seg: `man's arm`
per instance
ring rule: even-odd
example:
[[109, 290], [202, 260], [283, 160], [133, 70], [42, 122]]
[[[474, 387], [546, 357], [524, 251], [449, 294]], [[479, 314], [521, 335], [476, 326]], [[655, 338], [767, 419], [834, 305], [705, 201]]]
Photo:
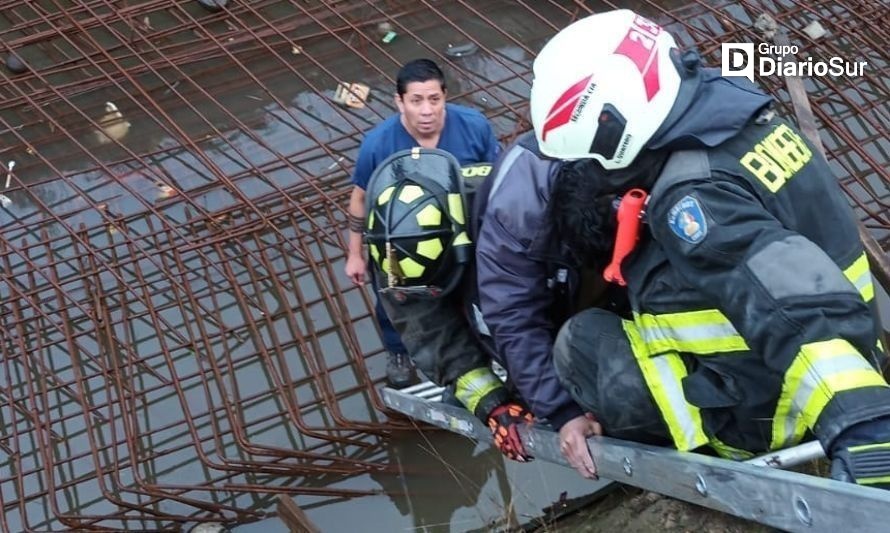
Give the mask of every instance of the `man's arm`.
[[355, 284], [360, 285], [365, 282], [367, 265], [363, 247], [362, 233], [365, 217], [365, 190], [356, 185], [353, 189], [350, 198], [348, 210], [349, 220], [349, 233], [347, 259], [345, 270], [347, 275]]
[[584, 413], [559, 383], [552, 361], [551, 351], [553, 342], [552, 333], [554, 326], [547, 315], [551, 296], [546, 286], [546, 268], [525, 256], [523, 248], [490, 211], [481, 229], [477, 245], [477, 272], [480, 303], [486, 323], [492, 331], [498, 351], [506, 362], [508, 374], [533, 413], [539, 417], [546, 417], [557, 429], [570, 420]]
[[348, 207], [348, 224], [349, 232], [347, 256], [347, 261], [345, 269], [347, 276], [357, 285], [365, 284], [366, 278], [367, 260], [364, 252], [362, 240], [366, 216], [365, 199], [366, 189], [371, 175], [376, 165], [372, 152], [371, 146], [374, 141], [367, 136], [361, 145], [352, 178], [353, 186]]

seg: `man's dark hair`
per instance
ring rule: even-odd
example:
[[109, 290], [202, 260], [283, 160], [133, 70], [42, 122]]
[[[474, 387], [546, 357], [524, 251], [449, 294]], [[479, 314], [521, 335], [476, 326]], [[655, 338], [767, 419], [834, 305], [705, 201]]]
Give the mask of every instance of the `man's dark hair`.
[[576, 257], [586, 265], [597, 268], [602, 268], [610, 261], [617, 226], [613, 204], [618, 195], [605, 190], [604, 169], [593, 161], [580, 161], [563, 164], [552, 188], [548, 209], [550, 218], [560, 240], [567, 245]]
[[446, 88], [444, 73], [436, 63], [429, 59], [415, 59], [403, 65], [397, 74], [396, 85], [397, 93], [401, 98], [405, 93], [408, 84], [414, 82], [426, 82], [432, 80], [438, 80], [440, 84], [442, 91], [445, 92]]

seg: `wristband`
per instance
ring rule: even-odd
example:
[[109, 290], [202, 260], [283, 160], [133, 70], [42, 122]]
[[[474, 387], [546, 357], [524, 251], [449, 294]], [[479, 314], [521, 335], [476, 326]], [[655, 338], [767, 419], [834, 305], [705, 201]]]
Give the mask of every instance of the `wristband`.
[[348, 218], [348, 226], [349, 230], [358, 233], [363, 233], [365, 229], [364, 227], [365, 223], [365, 219], [362, 217], [357, 217], [349, 213]]

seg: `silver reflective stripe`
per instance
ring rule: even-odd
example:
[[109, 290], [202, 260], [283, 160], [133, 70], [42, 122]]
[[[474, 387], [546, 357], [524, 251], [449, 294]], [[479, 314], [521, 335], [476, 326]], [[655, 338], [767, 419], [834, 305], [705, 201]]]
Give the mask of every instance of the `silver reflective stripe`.
[[635, 314], [634, 318], [649, 355], [671, 351], [686, 352], [701, 355], [732, 352], [749, 351], [748, 347], [744, 340], [726, 316], [715, 308], [694, 311], [656, 315], [648, 314]]
[[848, 268], [844, 269], [844, 274], [849, 281], [854, 285], [864, 300], [868, 302], [872, 300], [874, 296], [874, 289], [873, 280], [870, 274], [868, 260], [865, 253], [862, 253]]
[[[792, 396], [787, 415], [775, 417], [775, 422], [782, 425], [782, 442], [773, 444], [780, 446], [795, 444], [797, 439], [802, 436], [803, 421], [804, 411], [815, 394], [822, 394], [829, 398], [836, 392], [832, 387], [827, 387], [825, 382], [830, 376], [856, 370], [875, 371], [859, 353], [852, 352], [820, 358], [808, 358], [809, 363], [803, 370], [797, 387]], [[777, 408], [777, 416], [782, 408], [780, 404]], [[795, 361], [792, 368], [801, 362]], [[786, 375], [786, 387], [789, 379]], [[797, 357], [806, 357], [805, 354]], [[785, 396], [785, 390], [781, 396]]]
[[822, 295], [828, 293], [853, 293], [853, 288], [832, 259], [820, 248], [809, 240], [799, 235], [793, 235], [770, 243], [748, 260], [747, 266], [772, 297], [779, 299], [790, 297]]
[[[707, 440], [703, 433], [699, 416], [693, 417], [693, 413], [698, 416], [697, 408], [687, 403], [682, 388], [680, 380], [683, 376], [677, 376], [672, 369], [666, 356], [649, 358], [646, 362], [656, 370], [663, 394], [661, 399], [666, 400], [669, 405], [658, 404], [666, 418], [676, 445], [682, 451], [688, 451], [707, 443]], [[669, 413], [664, 410], [670, 409]]]
[[854, 280], [850, 280], [859, 292], [862, 293], [865, 288], [869, 285], [873, 283], [872, 277], [869, 271], [866, 271]]
[[504, 158], [490, 190], [488, 200], [490, 202], [494, 195], [501, 185], [506, 174], [519, 156], [525, 151], [528, 151], [521, 146], [517, 145], [516, 144]]
[[720, 324], [685, 325], [686, 326], [675, 325], [659, 321], [657, 325], [652, 326], [648, 325], [639, 328], [646, 343], [663, 342], [672, 344], [699, 341], [723, 339], [727, 337], [738, 337], [739, 333], [730, 323]]

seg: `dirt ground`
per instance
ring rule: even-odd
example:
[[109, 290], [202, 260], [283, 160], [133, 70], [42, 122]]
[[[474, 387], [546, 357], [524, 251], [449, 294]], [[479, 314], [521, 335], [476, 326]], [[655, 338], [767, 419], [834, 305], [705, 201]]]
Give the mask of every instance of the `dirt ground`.
[[[666, 533], [764, 533], [780, 531], [770, 527], [650, 492], [623, 485], [619, 485], [602, 497], [582, 506], [578, 511], [568, 514], [539, 527], [525, 529], [537, 533], [647, 533], [651, 532]], [[824, 477], [828, 475], [830, 465], [824, 459], [793, 467], [794, 471]]]
[[776, 531], [769, 527], [649, 492], [644, 492], [636, 488], [622, 486], [614, 490], [603, 499], [577, 512], [536, 530], [539, 533], [551, 532], [606, 533], [645, 533], [649, 532], [670, 533], [764, 533]]

